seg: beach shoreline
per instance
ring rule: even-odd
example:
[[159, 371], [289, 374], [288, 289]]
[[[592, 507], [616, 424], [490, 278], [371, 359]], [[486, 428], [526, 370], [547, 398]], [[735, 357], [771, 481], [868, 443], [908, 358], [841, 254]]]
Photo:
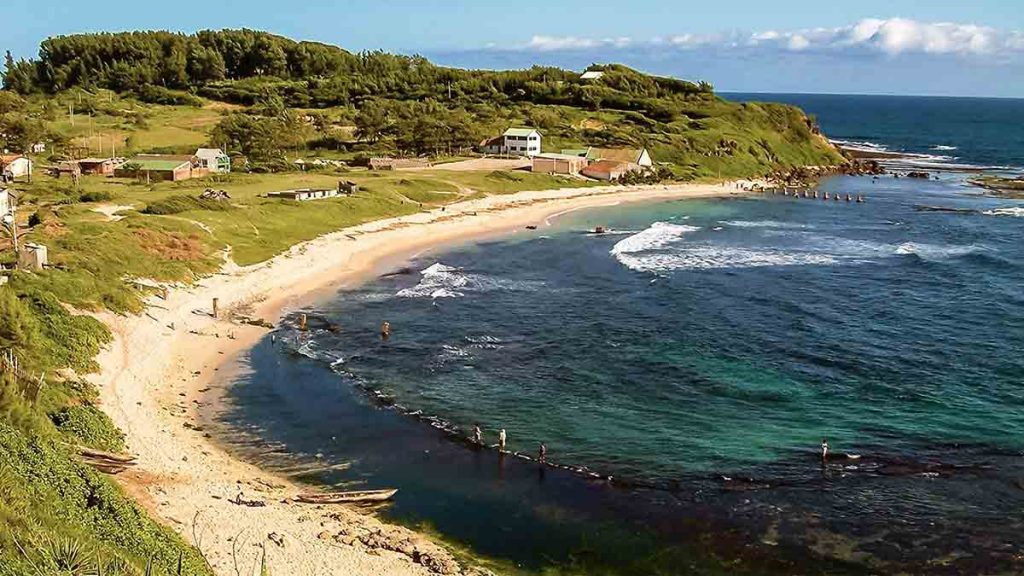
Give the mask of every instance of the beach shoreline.
[[[270, 570], [287, 566], [289, 574], [349, 573], [368, 574], [456, 573], [459, 568], [444, 550], [408, 529], [389, 525], [344, 507], [324, 507], [296, 504], [290, 500], [300, 489], [294, 483], [240, 460], [216, 444], [200, 424], [200, 404], [212, 385], [224, 376], [219, 370], [266, 335], [268, 328], [231, 322], [232, 312], [276, 323], [282, 314], [327, 293], [368, 280], [383, 267], [430, 250], [506, 235], [527, 225], [546, 226], [555, 217], [577, 210], [626, 203], [744, 195], [743, 183], [735, 183], [562, 189], [485, 197], [403, 217], [374, 221], [334, 232], [296, 246], [266, 262], [242, 268], [232, 264], [228, 254], [223, 270], [190, 286], [171, 287], [165, 298], [151, 297], [146, 314], [132, 317], [101, 315], [114, 334], [114, 342], [97, 357], [102, 370], [92, 378], [101, 391], [101, 406], [125, 433], [128, 450], [139, 457], [137, 469], [120, 475], [121, 485], [155, 516], [200, 549], [217, 574], [236, 574], [236, 566], [251, 566], [265, 553]], [[211, 315], [213, 298], [218, 298], [219, 320]]]

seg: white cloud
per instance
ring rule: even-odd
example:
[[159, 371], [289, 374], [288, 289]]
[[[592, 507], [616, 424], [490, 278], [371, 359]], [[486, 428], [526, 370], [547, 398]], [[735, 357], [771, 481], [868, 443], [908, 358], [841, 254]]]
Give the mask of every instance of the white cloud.
[[579, 50], [603, 47], [625, 48], [631, 44], [631, 39], [627, 37], [622, 37], [598, 39], [581, 38], [572, 36], [562, 37], [535, 35], [531, 39], [526, 48], [539, 51], [554, 51]]
[[539, 51], [559, 51], [656, 47], [670, 46], [681, 49], [702, 48], [771, 50], [802, 52], [866, 52], [893, 56], [904, 54], [961, 55], [1024, 55], [1024, 32], [1004, 30], [979, 25], [943, 22], [926, 22], [901, 18], [865, 19], [848, 26], [787, 31], [772, 30], [749, 33], [729, 33], [705, 35], [686, 33], [637, 41], [625, 37], [596, 39], [576, 37], [534, 36], [529, 43], [518, 48]]

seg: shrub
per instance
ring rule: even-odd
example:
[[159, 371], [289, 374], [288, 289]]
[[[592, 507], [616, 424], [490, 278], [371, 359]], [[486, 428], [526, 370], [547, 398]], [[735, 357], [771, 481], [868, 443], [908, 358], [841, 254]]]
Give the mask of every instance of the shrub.
[[97, 202], [108, 201], [114, 198], [112, 193], [108, 191], [88, 191], [79, 195], [79, 202]]
[[142, 213], [154, 215], [171, 215], [194, 210], [213, 210], [224, 211], [232, 209], [231, 203], [226, 202], [203, 199], [182, 195], [176, 195], [149, 203]]

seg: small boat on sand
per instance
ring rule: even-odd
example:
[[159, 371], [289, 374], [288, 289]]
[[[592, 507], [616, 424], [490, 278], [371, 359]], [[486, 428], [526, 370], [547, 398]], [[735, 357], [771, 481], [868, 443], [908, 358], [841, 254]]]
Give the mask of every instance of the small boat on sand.
[[312, 493], [300, 494], [295, 497], [295, 501], [311, 504], [335, 504], [369, 502], [378, 502], [390, 500], [397, 492], [397, 489], [382, 489], [378, 490], [352, 491], [327, 493]]

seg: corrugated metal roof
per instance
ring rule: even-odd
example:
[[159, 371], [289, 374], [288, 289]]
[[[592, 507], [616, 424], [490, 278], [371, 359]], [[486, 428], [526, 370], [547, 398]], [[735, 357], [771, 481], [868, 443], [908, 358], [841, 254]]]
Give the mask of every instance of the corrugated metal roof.
[[510, 128], [504, 132], [503, 136], [528, 136], [536, 132], [540, 133], [536, 129], [530, 128]]

